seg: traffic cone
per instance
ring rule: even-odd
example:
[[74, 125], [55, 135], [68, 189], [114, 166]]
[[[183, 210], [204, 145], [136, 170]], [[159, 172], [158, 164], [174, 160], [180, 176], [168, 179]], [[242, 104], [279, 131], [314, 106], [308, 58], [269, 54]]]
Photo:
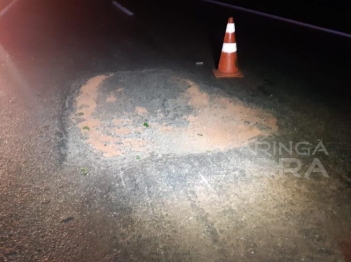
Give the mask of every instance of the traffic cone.
[[219, 62], [218, 69], [213, 70], [215, 77], [220, 78], [224, 78], [243, 77], [242, 72], [238, 69], [237, 54], [237, 48], [235, 34], [235, 29], [234, 18], [230, 17], [227, 24], [225, 38], [223, 43], [221, 56]]

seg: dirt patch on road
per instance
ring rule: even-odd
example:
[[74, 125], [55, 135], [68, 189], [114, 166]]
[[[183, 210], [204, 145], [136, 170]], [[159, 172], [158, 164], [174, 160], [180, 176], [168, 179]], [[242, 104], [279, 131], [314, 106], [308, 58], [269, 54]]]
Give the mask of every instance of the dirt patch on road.
[[[102, 127], [102, 122], [94, 116], [95, 111], [97, 107], [98, 89], [101, 83], [112, 75], [100, 75], [90, 79], [86, 84], [81, 87], [80, 93], [76, 100], [76, 110], [75, 114], [71, 118], [77, 125], [81, 131], [83, 136], [86, 137], [88, 143], [96, 149], [104, 153], [108, 157], [117, 156], [122, 153], [114, 147], [113, 144], [118, 142], [118, 140], [112, 136], [107, 136], [102, 135], [100, 131]], [[107, 101], [112, 96], [110, 95]]]
[[106, 102], [111, 102], [112, 103], [117, 101], [117, 98], [112, 94], [111, 94], [106, 98]]
[[182, 130], [176, 130], [177, 133], [182, 131], [186, 149], [190, 151], [194, 148], [204, 152], [208, 150], [225, 150], [231, 148], [239, 147], [245, 144], [253, 138], [260, 136], [267, 136], [278, 130], [275, 117], [261, 110], [257, 110], [244, 105], [238, 101], [234, 101], [228, 98], [220, 96], [210, 96], [206, 93], [201, 91], [199, 87], [191, 81], [187, 80], [189, 87], [185, 94], [189, 105], [194, 109], [194, 113], [186, 117], [189, 123], [187, 127]]
[[146, 156], [152, 153], [161, 154], [178, 154], [201, 153], [209, 151], [227, 150], [233, 148], [240, 147], [258, 137], [266, 137], [278, 131], [276, 119], [270, 114], [262, 110], [250, 107], [238, 100], [230, 98], [220, 94], [209, 94], [196, 83], [187, 79], [168, 80], [173, 82], [169, 84], [174, 86], [167, 97], [159, 85], [152, 87], [156, 90], [149, 90], [142, 85], [139, 87], [132, 84], [110, 90], [106, 96], [103, 87], [106, 80], [112, 76], [101, 75], [92, 78], [82, 87], [76, 101], [76, 110], [72, 117], [86, 142], [98, 151], [109, 157], [124, 155], [141, 155]]
[[136, 107], [135, 110], [136, 113], [140, 115], [146, 115], [148, 111], [147, 110], [146, 108], [140, 107]]

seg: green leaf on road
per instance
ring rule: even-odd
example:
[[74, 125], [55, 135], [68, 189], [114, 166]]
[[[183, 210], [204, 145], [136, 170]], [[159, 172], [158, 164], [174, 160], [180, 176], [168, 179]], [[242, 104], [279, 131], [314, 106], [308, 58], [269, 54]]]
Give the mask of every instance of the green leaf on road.
[[87, 168], [81, 168], [81, 171], [82, 175], [88, 175], [88, 171], [89, 172]]
[[148, 128], [149, 126], [150, 125], [146, 122], [144, 122], [143, 125], [144, 126]]
[[88, 130], [89, 132], [90, 128], [88, 126], [84, 126], [83, 129], [84, 130]]

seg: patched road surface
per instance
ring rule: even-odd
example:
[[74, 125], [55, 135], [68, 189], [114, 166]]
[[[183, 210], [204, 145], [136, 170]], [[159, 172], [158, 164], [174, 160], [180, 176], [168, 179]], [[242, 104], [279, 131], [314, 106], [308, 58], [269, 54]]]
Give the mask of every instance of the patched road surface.
[[[0, 21], [0, 261], [261, 261], [350, 261], [351, 225], [350, 107], [348, 101], [349, 40], [303, 29], [199, 2], [119, 1], [135, 15], [127, 15], [107, 1], [63, 1], [23, 0], [17, 2]], [[240, 79], [216, 79], [212, 74], [221, 46], [228, 15], [235, 15], [237, 32], [239, 65], [246, 77]]]

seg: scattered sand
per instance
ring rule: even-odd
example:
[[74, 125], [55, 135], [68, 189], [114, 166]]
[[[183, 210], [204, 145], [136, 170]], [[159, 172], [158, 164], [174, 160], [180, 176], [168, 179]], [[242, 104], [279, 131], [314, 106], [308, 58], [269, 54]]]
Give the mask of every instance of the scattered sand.
[[111, 122], [113, 122], [113, 124], [117, 125], [117, 126], [122, 124], [123, 122], [123, 120], [121, 119], [115, 119]]
[[[161, 108], [153, 115], [144, 107], [136, 106], [134, 112], [118, 112], [118, 117], [107, 122], [105, 114], [104, 121], [98, 119], [99, 106], [97, 102], [99, 87], [109, 76], [101, 75], [91, 79], [81, 87], [81, 91], [76, 100], [78, 106], [73, 118], [84, 137], [87, 137], [87, 143], [108, 157], [144, 152], [146, 154], [153, 152], [163, 154], [173, 153], [178, 154], [201, 153], [209, 151], [224, 150], [243, 146], [258, 136], [268, 136], [278, 131], [276, 119], [270, 114], [262, 110], [249, 107], [240, 101], [217, 95], [210, 95], [202, 90], [197, 84], [189, 80], [184, 80], [179, 83], [187, 86], [186, 91], [175, 101], [174, 106], [191, 106], [192, 112], [181, 119], [183, 125], [178, 126], [165, 120]], [[140, 116], [150, 119], [150, 127], [143, 127]], [[111, 93], [104, 102], [117, 102], [115, 94]], [[110, 116], [115, 117], [117, 112], [113, 112]], [[121, 88], [114, 92], [122, 92]], [[83, 128], [89, 126], [89, 131]], [[139, 100], [135, 99], [135, 104]]]
[[129, 135], [127, 134], [131, 133], [132, 130], [130, 128], [120, 127], [122, 128], [118, 128], [114, 129], [116, 134], [121, 135]]
[[87, 135], [87, 141], [91, 146], [100, 151], [107, 157], [117, 156], [121, 154], [121, 151], [116, 148], [116, 143], [120, 142], [117, 138], [110, 136], [105, 135], [101, 132], [102, 124], [100, 120], [95, 118], [94, 113], [97, 107], [97, 103], [98, 89], [101, 83], [113, 75], [100, 75], [90, 79], [86, 84], [81, 87], [80, 93], [76, 100], [77, 106], [77, 111], [72, 118], [73, 121], [77, 122], [76, 115], [83, 114], [79, 117], [83, 120], [77, 123], [77, 124], [83, 135]]
[[186, 80], [186, 81], [190, 87], [187, 90], [185, 94], [185, 95], [189, 100], [189, 105], [190, 105], [196, 108], [199, 108], [208, 106], [209, 102], [209, 95], [206, 93], [201, 92], [198, 87], [195, 83], [189, 80]]
[[[195, 148], [199, 151], [204, 152], [208, 150], [223, 150], [242, 146], [253, 138], [260, 135], [267, 136], [278, 130], [276, 123], [276, 119], [272, 116], [260, 110], [256, 110], [252, 108], [245, 106], [239, 101], [235, 102], [227, 98], [221, 97], [211, 97], [210, 99], [208, 94], [200, 91], [200, 89], [195, 83], [188, 81], [190, 86], [185, 95], [188, 99], [188, 103], [195, 109], [196, 115], [190, 115], [186, 118], [189, 122], [188, 127], [175, 132], [182, 132], [183, 141], [185, 142], [183, 145], [184, 149], [189, 151]], [[257, 126], [264, 126], [266, 130], [259, 129]]]
[[111, 103], [118, 101], [117, 100], [117, 98], [112, 94], [111, 94], [107, 97], [106, 102]]
[[148, 112], [146, 108], [142, 107], [136, 107], [135, 110], [136, 113], [140, 115], [146, 115]]
[[132, 121], [129, 119], [124, 118], [124, 119], [122, 118], [120, 119], [113, 119], [112, 122], [114, 125], [119, 126], [123, 126], [132, 124]]

